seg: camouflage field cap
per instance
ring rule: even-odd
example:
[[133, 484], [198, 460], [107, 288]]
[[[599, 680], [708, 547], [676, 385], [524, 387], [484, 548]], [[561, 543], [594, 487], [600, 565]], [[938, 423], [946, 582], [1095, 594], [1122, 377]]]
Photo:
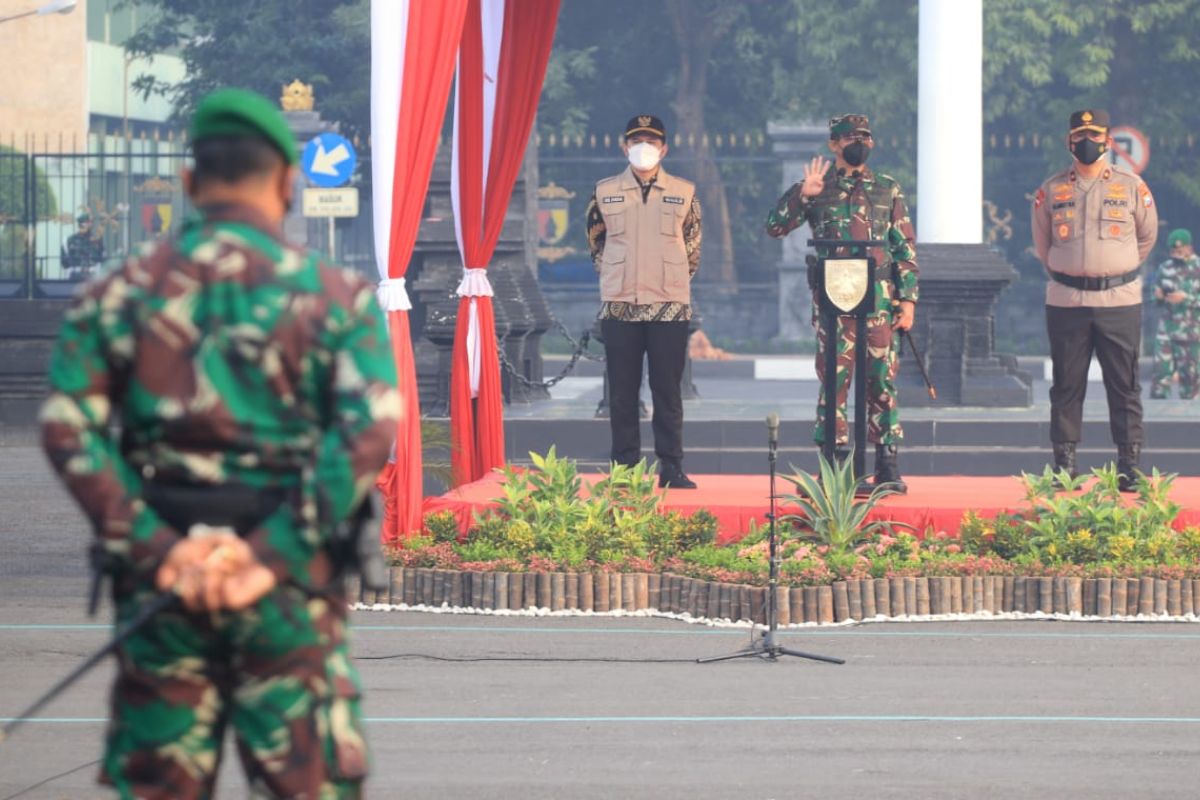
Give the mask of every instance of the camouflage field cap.
[[830, 138], [836, 138], [849, 133], [861, 131], [870, 134], [869, 118], [863, 114], [845, 114], [831, 118], [829, 123], [830, 129]]
[[641, 132], [648, 133], [657, 136], [665, 141], [666, 139], [665, 126], [659, 117], [652, 115], [637, 115], [630, 119], [627, 124], [624, 135], [626, 139], [635, 134]]
[[294, 136], [282, 112], [263, 96], [247, 90], [231, 88], [215, 90], [200, 100], [193, 115], [189, 129], [189, 137], [194, 142], [217, 136], [244, 136], [261, 138], [278, 150], [289, 165], [298, 162], [298, 147]]
[[1167, 240], [1168, 249], [1172, 249], [1179, 245], [1192, 245], [1192, 236], [1189, 230], [1181, 228], [1170, 231]]
[[1072, 113], [1069, 122], [1069, 132], [1073, 133], [1083, 130], [1106, 132], [1110, 126], [1110, 118], [1107, 111], [1096, 109], [1086, 109]]

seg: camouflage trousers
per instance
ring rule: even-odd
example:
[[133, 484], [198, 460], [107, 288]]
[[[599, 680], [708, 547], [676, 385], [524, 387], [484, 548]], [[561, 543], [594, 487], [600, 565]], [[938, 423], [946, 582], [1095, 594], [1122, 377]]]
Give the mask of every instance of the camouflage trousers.
[[[900, 424], [895, 379], [898, 369], [898, 359], [894, 332], [891, 327], [891, 314], [877, 313], [867, 317], [867, 351], [866, 371], [867, 433], [868, 441], [875, 444], [896, 445], [903, 439], [903, 432]], [[847, 418], [847, 399], [854, 371], [856, 339], [855, 319], [841, 315], [838, 319], [836, 335], [836, 445], [844, 445], [849, 443], [849, 428]], [[824, 326], [819, 324], [817, 334], [816, 372], [822, 387], [819, 394], [814, 440], [819, 445], [824, 444], [825, 406], [825, 361], [829, 338]]]
[[[188, 800], [212, 797], [226, 725], [231, 725], [253, 796], [330, 800], [361, 797], [361, 786], [367, 772], [367, 755], [359, 708], [360, 684], [346, 641], [346, 601], [339, 593], [313, 597], [289, 586], [272, 591], [251, 609], [237, 613], [190, 614], [181, 610], [159, 614], [121, 649], [100, 780], [131, 800]], [[152, 595], [141, 591], [117, 600], [118, 623], [127, 622]]]
[[1152, 399], [1164, 399], [1170, 396], [1172, 383], [1178, 377], [1181, 399], [1193, 399], [1200, 395], [1200, 380], [1198, 374], [1198, 362], [1200, 362], [1200, 341], [1192, 341], [1157, 335], [1154, 342], [1154, 371], [1150, 394]]

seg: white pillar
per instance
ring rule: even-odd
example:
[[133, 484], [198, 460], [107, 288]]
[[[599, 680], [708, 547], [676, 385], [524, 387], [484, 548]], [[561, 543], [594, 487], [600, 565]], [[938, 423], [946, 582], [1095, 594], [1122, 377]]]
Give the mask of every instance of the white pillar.
[[919, 0], [918, 161], [917, 165], [918, 243], [978, 244], [982, 242], [982, 168], [983, 146], [982, 111], [982, 0]]

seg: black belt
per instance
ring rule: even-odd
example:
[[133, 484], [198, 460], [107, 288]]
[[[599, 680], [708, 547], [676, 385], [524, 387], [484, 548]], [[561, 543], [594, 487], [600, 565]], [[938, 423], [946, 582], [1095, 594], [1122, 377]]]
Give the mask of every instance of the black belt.
[[198, 523], [214, 527], [230, 527], [242, 536], [249, 534], [288, 500], [288, 490], [279, 488], [263, 489], [240, 485], [165, 484], [151, 481], [145, 484], [142, 495], [146, 503], [174, 529], [186, 535], [191, 526]]
[[1100, 291], [1124, 285], [1132, 282], [1140, 277], [1140, 268], [1119, 275], [1100, 277], [1089, 277], [1065, 274], [1051, 270], [1049, 275], [1057, 282], [1075, 289], [1089, 291]]

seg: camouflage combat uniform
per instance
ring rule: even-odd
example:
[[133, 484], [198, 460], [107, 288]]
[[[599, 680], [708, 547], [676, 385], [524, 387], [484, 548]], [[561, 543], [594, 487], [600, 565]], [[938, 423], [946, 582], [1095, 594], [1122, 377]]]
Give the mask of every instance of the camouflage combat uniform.
[[1152, 287], [1165, 295], [1178, 291], [1183, 292], [1188, 298], [1175, 305], [1159, 299], [1160, 314], [1154, 344], [1155, 363], [1151, 397], [1161, 399], [1169, 396], [1172, 382], [1178, 376], [1181, 398], [1193, 399], [1200, 395], [1200, 381], [1198, 377], [1198, 362], [1200, 358], [1200, 257], [1194, 254], [1185, 260], [1170, 258], [1157, 268]]
[[[209, 207], [171, 240], [82, 288], [67, 317], [50, 366], [51, 393], [42, 410], [44, 449], [118, 566], [114, 590], [118, 622], [128, 621], [154, 593], [154, 575], [165, 554], [180, 537], [143, 498], [150, 482], [282, 490], [289, 496], [245, 538], [278, 579], [278, 586], [245, 612], [163, 612], [121, 649], [101, 778], [129, 798], [203, 798], [211, 795], [225, 725], [232, 723], [252, 788], [277, 797], [357, 797], [368, 765], [359, 712], [359, 679], [347, 650], [345, 591], [334, 581], [328, 546], [333, 526], [360, 504], [387, 458], [400, 408], [385, 324], [371, 286], [360, 276], [324, 265], [316, 254], [285, 245], [277, 228], [249, 207]], [[114, 421], [122, 427], [119, 445], [108, 430]]]
[[[814, 238], [887, 241], [887, 248], [840, 247], [819, 249], [820, 257], [873, 257], [876, 265], [875, 308], [867, 317], [868, 356], [867, 367], [868, 440], [874, 444], [895, 445], [903, 439], [895, 383], [898, 366], [898, 337], [892, 329], [893, 300], [918, 302], [918, 272], [914, 243], [915, 236], [901, 188], [896, 180], [863, 166], [850, 172], [831, 166], [825, 176], [823, 193], [811, 198], [802, 197], [800, 183], [792, 185], [769, 214], [765, 230], [773, 237], [782, 237], [807, 222]], [[836, 444], [849, 443], [846, 404], [854, 367], [856, 330], [853, 316], [839, 316], [835, 335], [837, 351], [837, 393]], [[818, 325], [816, 370], [823, 387], [825, 379], [825, 349], [829, 343], [829, 334], [820, 323], [814, 297], [814, 323]], [[819, 445], [824, 443], [824, 390], [819, 395], [814, 441]]]

